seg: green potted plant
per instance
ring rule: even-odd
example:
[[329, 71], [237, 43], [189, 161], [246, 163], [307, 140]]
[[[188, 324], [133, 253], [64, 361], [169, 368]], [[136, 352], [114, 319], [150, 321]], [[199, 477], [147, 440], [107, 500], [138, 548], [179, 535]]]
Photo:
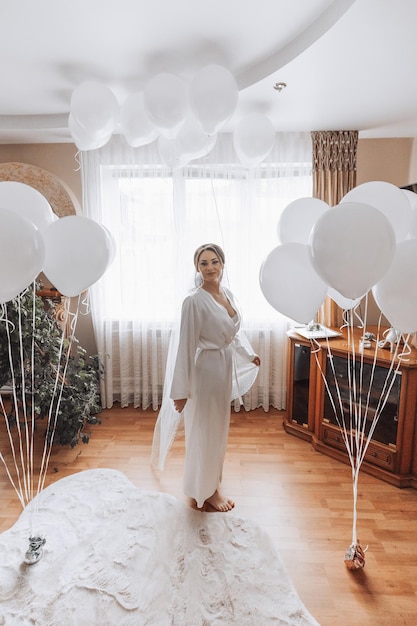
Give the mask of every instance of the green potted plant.
[[[34, 293], [31, 288], [18, 297], [6, 304], [6, 315], [0, 322], [0, 388], [13, 384], [17, 402], [7, 403], [8, 411], [6, 416], [11, 426], [22, 418], [24, 402], [28, 416], [34, 411], [36, 426], [40, 419], [47, 423], [45, 434], [49, 444], [52, 441], [65, 445], [76, 446], [79, 442], [88, 443], [90, 434], [85, 431], [85, 425], [101, 423], [97, 416], [101, 411], [99, 388], [100, 376], [100, 364], [97, 356], [89, 357], [76, 340], [69, 346], [69, 340], [65, 338], [62, 346], [62, 327], [52, 314], [55, 305], [53, 300], [48, 300], [46, 307], [44, 299]], [[67, 362], [66, 356], [70, 346], [70, 355]]]

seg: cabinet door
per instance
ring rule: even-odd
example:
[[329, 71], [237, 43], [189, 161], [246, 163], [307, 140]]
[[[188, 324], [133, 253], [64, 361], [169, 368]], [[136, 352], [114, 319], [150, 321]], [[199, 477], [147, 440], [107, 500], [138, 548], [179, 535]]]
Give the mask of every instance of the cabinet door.
[[[362, 362], [358, 360], [353, 364], [353, 360], [342, 357], [334, 356], [327, 358], [326, 371], [327, 392], [325, 393], [323, 417], [325, 422], [340, 426], [344, 424], [348, 431], [355, 430], [357, 426], [367, 437], [372, 426], [373, 427], [372, 440], [376, 441], [385, 445], [396, 446], [397, 442], [401, 386], [401, 372], [390, 371], [389, 368]], [[333, 359], [333, 366], [329, 359]]]
[[292, 343], [292, 384], [291, 395], [292, 393], [291, 421], [305, 427], [309, 427], [310, 399], [311, 388], [310, 371], [310, 362], [311, 350], [310, 346], [298, 343]]

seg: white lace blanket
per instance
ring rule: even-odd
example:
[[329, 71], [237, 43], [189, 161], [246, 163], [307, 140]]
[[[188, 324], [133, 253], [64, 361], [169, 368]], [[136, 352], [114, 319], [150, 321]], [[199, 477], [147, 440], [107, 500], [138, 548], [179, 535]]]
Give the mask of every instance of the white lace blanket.
[[[266, 626], [273, 625], [310, 626], [318, 624], [303, 606], [265, 532], [256, 524], [233, 513], [203, 513], [193, 510], [170, 495], [138, 490], [122, 473], [106, 469], [85, 471], [60, 480], [46, 489], [27, 506], [14, 526], [0, 536], [0, 625], [11, 626], [35, 625], [44, 626], [229, 626]], [[31, 565], [24, 564], [24, 557], [29, 546], [28, 537], [39, 533], [46, 539], [41, 560]]]

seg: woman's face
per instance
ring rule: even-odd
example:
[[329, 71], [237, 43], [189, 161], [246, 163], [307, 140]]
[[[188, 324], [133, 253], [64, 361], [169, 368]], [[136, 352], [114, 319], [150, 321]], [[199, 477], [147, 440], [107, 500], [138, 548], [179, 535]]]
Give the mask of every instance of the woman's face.
[[221, 261], [216, 253], [211, 250], [204, 250], [200, 255], [198, 262], [198, 269], [202, 276], [204, 282], [213, 282], [215, 283], [221, 281], [222, 271], [223, 267]]

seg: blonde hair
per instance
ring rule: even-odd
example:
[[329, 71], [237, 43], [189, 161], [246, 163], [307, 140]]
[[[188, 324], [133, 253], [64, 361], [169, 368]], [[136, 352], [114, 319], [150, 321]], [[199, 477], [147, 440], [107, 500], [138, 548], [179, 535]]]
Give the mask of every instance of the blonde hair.
[[215, 253], [220, 260], [224, 267], [225, 261], [225, 256], [223, 251], [221, 247], [216, 244], [209, 243], [201, 245], [197, 248], [194, 254], [194, 263], [196, 271], [198, 271], [198, 265], [199, 259], [203, 251], [209, 250]]

